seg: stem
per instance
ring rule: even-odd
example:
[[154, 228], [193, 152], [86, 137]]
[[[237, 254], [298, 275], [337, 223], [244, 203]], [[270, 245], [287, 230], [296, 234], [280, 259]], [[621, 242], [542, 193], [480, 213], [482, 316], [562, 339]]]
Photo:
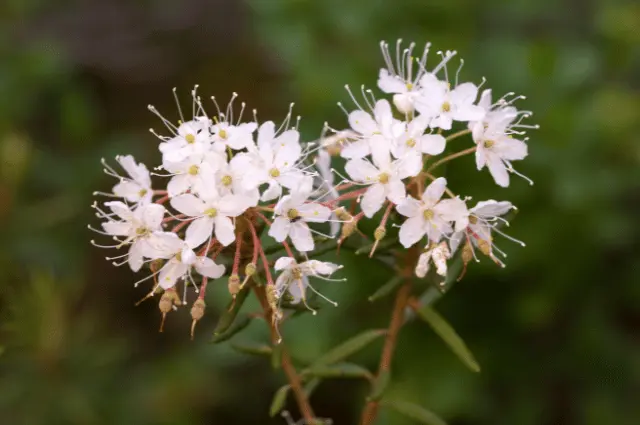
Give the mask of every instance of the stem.
[[429, 173], [439, 166], [445, 163], [462, 156], [475, 152], [478, 146], [474, 146], [474, 147], [455, 153], [447, 156], [438, 161], [433, 164], [427, 169], [427, 173]]
[[448, 136], [445, 140], [448, 142], [454, 139], [467, 134], [471, 133], [471, 130], [469, 129], [465, 129], [467, 130], [461, 130]]
[[[282, 366], [297, 403], [298, 408], [306, 423], [311, 425], [315, 423], [315, 414], [308, 400], [305, 392], [302, 386], [301, 380], [291, 360], [291, 358], [283, 342], [280, 342], [281, 348], [281, 354]], [[264, 287], [259, 287], [254, 285], [253, 288], [262, 307], [265, 319], [267, 323], [272, 323], [271, 318], [272, 313], [268, 303]], [[270, 324], [272, 344], [277, 344], [278, 338], [274, 326]]]
[[[398, 334], [404, 322], [404, 314], [411, 290], [410, 281], [407, 281], [397, 292], [389, 326], [387, 332], [386, 337], [376, 378], [382, 374], [389, 371], [395, 350]], [[377, 417], [379, 406], [379, 401], [369, 401], [363, 410], [360, 422], [360, 425], [371, 425]]]

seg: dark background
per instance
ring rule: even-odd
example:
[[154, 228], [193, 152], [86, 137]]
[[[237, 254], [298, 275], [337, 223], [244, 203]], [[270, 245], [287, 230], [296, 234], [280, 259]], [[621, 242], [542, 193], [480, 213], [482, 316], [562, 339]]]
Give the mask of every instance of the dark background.
[[[235, 90], [264, 119], [281, 120], [291, 100], [303, 117], [301, 130], [307, 141], [317, 137], [325, 120], [339, 128], [347, 124], [335, 102], [347, 100], [343, 84], [374, 86], [382, 60], [377, 46], [380, 39], [432, 41], [436, 50], [456, 49], [466, 61], [462, 78], [478, 82], [484, 75], [496, 94], [512, 91], [529, 96], [518, 105], [534, 111], [541, 130], [530, 133], [529, 157], [517, 168], [535, 180], [535, 187], [515, 177], [507, 190], [495, 186], [487, 172], [476, 173], [472, 157], [458, 161], [447, 170], [451, 187], [476, 199], [509, 199], [521, 209], [509, 232], [527, 243], [526, 249], [504, 240], [498, 243], [509, 255], [505, 271], [484, 260], [437, 305], [477, 356], [483, 373], [470, 373], [424, 324], [413, 323], [401, 333], [390, 394], [428, 407], [454, 425], [634, 425], [640, 423], [640, 79], [640, 4], [628, 0], [483, 0], [390, 1], [300, 0], [70, 1], [4, 0], [0, 6], [0, 340], [0, 424], [268, 424], [268, 408], [273, 391], [283, 382], [281, 372], [271, 370], [268, 361], [234, 353], [229, 347], [207, 344], [217, 315], [229, 298], [223, 283], [207, 294], [208, 309], [193, 343], [188, 338], [190, 319], [187, 309], [170, 315], [165, 334], [157, 333], [160, 313], [154, 300], [133, 308], [146, 289], [131, 287], [136, 278], [127, 268], [114, 269], [103, 257], [108, 254], [90, 246], [87, 223], [97, 224], [90, 207], [93, 190], [108, 190], [113, 181], [101, 173], [100, 158], [128, 152], [152, 166], [160, 160], [156, 140], [146, 129], [160, 125], [145, 108], [150, 102], [173, 119], [172, 86], [186, 94], [198, 82], [203, 94], [226, 98]], [[321, 288], [341, 305], [286, 325], [285, 338], [299, 360], [310, 360], [361, 329], [386, 325], [390, 302], [368, 303], [365, 298], [389, 278], [389, 271], [345, 252], [341, 257], [349, 282]], [[353, 424], [367, 390], [363, 383], [344, 380], [324, 383], [311, 398], [318, 413], [340, 424]], [[380, 344], [363, 352], [356, 360], [375, 368]], [[266, 340], [266, 328], [255, 323], [239, 338]], [[384, 411], [379, 423], [408, 424], [413, 422]]]

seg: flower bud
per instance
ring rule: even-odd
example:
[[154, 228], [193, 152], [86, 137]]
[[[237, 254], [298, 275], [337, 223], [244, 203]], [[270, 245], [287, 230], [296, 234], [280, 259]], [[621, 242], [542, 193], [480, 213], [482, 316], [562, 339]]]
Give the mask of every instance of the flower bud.
[[245, 275], [249, 277], [255, 274], [257, 270], [256, 264], [252, 263], [248, 263], [245, 267]]
[[194, 302], [190, 312], [193, 319], [191, 329], [191, 340], [195, 339], [194, 336], [195, 327], [198, 321], [201, 320], [204, 315], [206, 305], [203, 299], [199, 298]]
[[491, 256], [491, 246], [489, 242], [483, 239], [479, 239], [477, 243], [478, 247], [483, 254], [489, 256]]
[[386, 231], [384, 227], [380, 226], [374, 231], [374, 238], [376, 241], [380, 241], [381, 240], [385, 237], [386, 233]]
[[228, 289], [230, 294], [235, 297], [240, 290], [241, 288], [241, 284], [239, 276], [237, 274], [233, 274], [229, 277], [228, 282]]

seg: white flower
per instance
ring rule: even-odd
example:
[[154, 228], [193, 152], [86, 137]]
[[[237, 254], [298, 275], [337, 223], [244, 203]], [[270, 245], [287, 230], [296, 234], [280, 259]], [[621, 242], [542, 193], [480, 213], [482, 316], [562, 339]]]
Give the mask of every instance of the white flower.
[[296, 249], [302, 252], [310, 251], [314, 249], [314, 242], [308, 223], [319, 223], [326, 222], [331, 214], [331, 209], [317, 203], [307, 201], [311, 191], [311, 185], [303, 183], [302, 187], [288, 195], [283, 196], [278, 203], [274, 210], [277, 216], [270, 227], [268, 234], [279, 242], [283, 242], [287, 237], [290, 237]]
[[244, 181], [245, 189], [255, 188], [263, 183], [268, 183], [270, 187], [262, 193], [261, 201], [267, 201], [278, 198], [282, 195], [282, 186], [291, 189], [296, 188], [304, 177], [304, 173], [297, 167], [302, 152], [299, 142], [299, 134], [297, 130], [287, 130], [276, 136], [274, 122], [269, 121], [262, 124], [258, 131], [257, 150], [252, 151], [253, 160], [251, 166], [247, 171]]
[[509, 201], [501, 201], [489, 200], [480, 202], [474, 207], [469, 210], [468, 227], [461, 229], [456, 229], [456, 233], [452, 235], [450, 242], [451, 251], [454, 252], [458, 249], [460, 243], [465, 239], [481, 249], [486, 255], [490, 255], [494, 248], [501, 253], [493, 242], [492, 231], [496, 232], [503, 236], [524, 246], [525, 244], [505, 234], [496, 227], [502, 223], [509, 225], [502, 217], [515, 207]]
[[390, 106], [387, 100], [382, 99], [376, 102], [373, 111], [373, 116], [369, 113], [362, 110], [357, 110], [348, 114], [349, 123], [352, 129], [361, 135], [358, 139], [345, 145], [341, 151], [341, 156], [348, 159], [361, 158], [371, 153], [372, 146], [389, 150], [391, 146], [391, 141], [400, 135], [403, 129], [403, 123], [393, 118], [393, 114]]
[[190, 190], [197, 193], [203, 185], [203, 181], [212, 181], [215, 172], [225, 161], [224, 157], [217, 153], [211, 152], [204, 154], [196, 154], [189, 156], [178, 162], [164, 162], [162, 167], [174, 175], [167, 185], [168, 196], [173, 197]]
[[226, 122], [221, 122], [211, 126], [212, 138], [214, 145], [214, 149], [225, 152], [228, 147], [234, 150], [239, 150], [247, 148], [253, 145], [253, 132], [257, 129], [257, 124], [252, 122], [235, 125], [231, 125]]
[[248, 207], [250, 200], [243, 196], [231, 194], [220, 196], [211, 186], [207, 192], [201, 191], [199, 197], [189, 194], [182, 194], [171, 199], [171, 205], [182, 214], [196, 218], [189, 226], [186, 231], [185, 240], [189, 246], [196, 247], [211, 238], [215, 227], [215, 237], [222, 245], [227, 246], [235, 240], [235, 227], [231, 218], [241, 215]]
[[[402, 40], [398, 40], [396, 44], [396, 50], [395, 61], [389, 49], [389, 45], [384, 41], [380, 43], [382, 54], [385, 61], [386, 69], [381, 69], [379, 73], [378, 86], [384, 93], [394, 93], [393, 101], [398, 111], [404, 114], [408, 114], [414, 111], [414, 106], [417, 99], [422, 96], [421, 92], [422, 88], [420, 81], [422, 76], [427, 72], [426, 67], [428, 53], [431, 45], [427, 43], [419, 60], [413, 56], [413, 51], [415, 47], [415, 43], [411, 43], [408, 48], [401, 51]], [[439, 70], [443, 68], [450, 59], [455, 56], [456, 52], [446, 52], [441, 62], [430, 72], [435, 75]], [[417, 68], [414, 76], [414, 67]]]
[[224, 162], [220, 163], [215, 175], [215, 182], [217, 191], [220, 195], [233, 194], [245, 196], [249, 202], [249, 206], [257, 206], [260, 196], [259, 191], [257, 187], [247, 188], [244, 182], [249, 170], [251, 169], [252, 159], [250, 155], [243, 153], [238, 153], [228, 163]]
[[209, 130], [210, 120], [205, 117], [198, 117], [195, 119], [181, 124], [176, 130], [176, 135], [172, 138], [160, 144], [158, 149], [162, 152], [164, 161], [177, 162], [184, 160], [186, 157], [204, 153], [210, 148], [211, 142], [211, 137]]
[[475, 124], [472, 134], [474, 140], [477, 145], [476, 156], [476, 161], [477, 169], [480, 170], [487, 166], [496, 183], [500, 186], [505, 187], [509, 186], [509, 172], [515, 172], [510, 161], [524, 159], [528, 153], [528, 149], [526, 143], [509, 135], [505, 134], [504, 129], [499, 126], [489, 126], [485, 128], [482, 122]]
[[482, 107], [488, 111], [483, 119], [470, 124], [474, 141], [477, 145], [476, 156], [477, 169], [480, 170], [487, 166], [496, 183], [503, 187], [507, 187], [510, 181], [509, 172], [517, 173], [511, 165], [511, 161], [524, 159], [528, 153], [527, 145], [524, 141], [516, 139], [512, 135], [523, 134], [512, 130], [513, 127], [537, 128], [533, 126], [523, 126], [512, 122], [521, 115], [524, 117], [528, 116], [528, 112], [520, 113], [513, 107], [509, 105], [501, 106], [500, 101], [495, 109], [491, 104], [491, 94], [490, 90], [484, 90], [481, 100]]
[[[154, 204], [146, 204], [138, 206], [135, 210], [131, 210], [127, 205], [119, 201], [105, 202], [105, 204], [114, 214], [108, 214], [103, 213], [101, 217], [110, 219], [106, 222], [102, 222], [102, 226], [105, 232], [110, 235], [123, 237], [126, 239], [121, 242], [120, 246], [131, 244], [128, 255], [128, 261], [129, 265], [133, 271], [138, 271], [141, 267], [145, 257], [152, 257], [152, 247], [149, 242], [155, 232], [160, 231], [165, 211], [165, 209], [162, 205]], [[114, 219], [112, 215], [115, 215], [118, 219]]]
[[442, 242], [436, 245], [433, 245], [428, 249], [422, 253], [419, 257], [415, 271], [416, 276], [420, 278], [424, 278], [430, 269], [430, 261], [432, 261], [436, 267], [436, 273], [446, 278], [447, 272], [447, 260], [452, 256], [446, 242]]
[[422, 157], [412, 151], [392, 162], [389, 153], [373, 150], [373, 163], [363, 159], [352, 159], [345, 165], [345, 169], [351, 178], [356, 181], [370, 186], [366, 191], [360, 202], [361, 208], [365, 215], [370, 218], [382, 207], [386, 198], [397, 205], [406, 195], [406, 190], [402, 179], [417, 175], [422, 167]]
[[[117, 156], [116, 159], [129, 176], [129, 178], [124, 177], [120, 177], [120, 182], [113, 187], [113, 193], [118, 196], [124, 198], [128, 201], [134, 203], [148, 203], [152, 200], [153, 192], [151, 185], [151, 180], [149, 172], [146, 166], [141, 163], [136, 163], [134, 158], [130, 154], [125, 156]], [[110, 169], [107, 169], [106, 172], [114, 172]]]
[[[322, 191], [326, 190], [325, 197], [326, 201], [330, 202], [338, 198], [339, 194], [334, 185], [334, 175], [331, 166], [331, 155], [323, 148], [318, 151], [315, 163], [316, 168], [320, 174], [316, 177], [320, 180], [318, 191]], [[335, 236], [340, 230], [340, 222], [335, 215], [336, 214], [332, 212], [331, 216], [332, 220], [330, 223], [330, 235]]]
[[399, 238], [402, 245], [407, 248], [413, 245], [427, 235], [430, 241], [435, 243], [439, 242], [443, 235], [451, 233], [453, 229], [451, 222], [458, 221], [457, 227], [462, 229], [467, 226], [465, 218], [468, 214], [464, 201], [456, 198], [440, 200], [446, 189], [446, 179], [441, 177], [431, 183], [424, 192], [420, 201], [410, 196], [406, 198], [395, 207], [397, 211], [408, 218], [400, 227]]
[[452, 121], [476, 121], [482, 119], [484, 113], [484, 109], [474, 104], [478, 93], [478, 89], [473, 83], [464, 83], [457, 86], [451, 91], [448, 82], [438, 80], [436, 76], [430, 73], [426, 73], [421, 79], [422, 90], [421, 95], [416, 101], [415, 107], [421, 113], [431, 118], [430, 128], [441, 128], [444, 130], [450, 130], [452, 126]]
[[407, 124], [406, 129], [398, 138], [394, 139], [391, 151], [396, 158], [400, 158], [409, 152], [416, 152], [421, 154], [438, 155], [444, 151], [446, 144], [445, 138], [439, 134], [424, 134], [429, 125], [429, 118], [422, 115]]
[[191, 275], [191, 269], [194, 268], [200, 275], [215, 279], [221, 277], [225, 271], [225, 266], [216, 264], [212, 259], [205, 256], [197, 256], [193, 251], [194, 246], [189, 245], [189, 241], [182, 241], [175, 233], [165, 232], [157, 236], [157, 244], [162, 246], [162, 248], [157, 248], [162, 254], [162, 258], [167, 258], [169, 259], [160, 270], [158, 283], [165, 290], [173, 287], [179, 279], [188, 277], [193, 282]]
[[[335, 305], [337, 304], [318, 293], [309, 283], [308, 277], [312, 276], [321, 278], [332, 275], [334, 272], [343, 267], [336, 264], [314, 260], [309, 260], [298, 264], [293, 257], [281, 257], [275, 262], [274, 269], [281, 272], [275, 283], [277, 296], [281, 298], [286, 290], [293, 297], [291, 302], [295, 304], [306, 300], [306, 289], [309, 288], [316, 293]], [[330, 279], [324, 278], [324, 280], [332, 280]]]

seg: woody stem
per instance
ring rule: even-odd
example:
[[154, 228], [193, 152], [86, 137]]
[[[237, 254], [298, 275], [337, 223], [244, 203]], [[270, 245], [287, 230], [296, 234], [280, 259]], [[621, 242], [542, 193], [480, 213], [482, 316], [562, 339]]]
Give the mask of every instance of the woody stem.
[[[280, 342], [281, 348], [281, 358], [282, 366], [297, 403], [300, 412], [307, 424], [315, 424], [315, 415], [302, 386], [301, 380], [291, 360], [291, 358], [283, 342]], [[265, 319], [267, 323], [272, 323], [271, 316], [273, 314], [268, 302], [264, 286], [259, 287], [254, 285], [253, 287], [256, 295], [262, 307]], [[277, 344], [278, 338], [275, 327], [271, 324], [271, 336], [273, 344]]]
[[[399, 332], [404, 322], [404, 314], [409, 298], [411, 288], [409, 280], [397, 292], [389, 326], [387, 331], [376, 379], [385, 373], [389, 372], [395, 349]], [[361, 416], [360, 425], [371, 425], [376, 418], [379, 408], [379, 401], [369, 401], [364, 408]]]

